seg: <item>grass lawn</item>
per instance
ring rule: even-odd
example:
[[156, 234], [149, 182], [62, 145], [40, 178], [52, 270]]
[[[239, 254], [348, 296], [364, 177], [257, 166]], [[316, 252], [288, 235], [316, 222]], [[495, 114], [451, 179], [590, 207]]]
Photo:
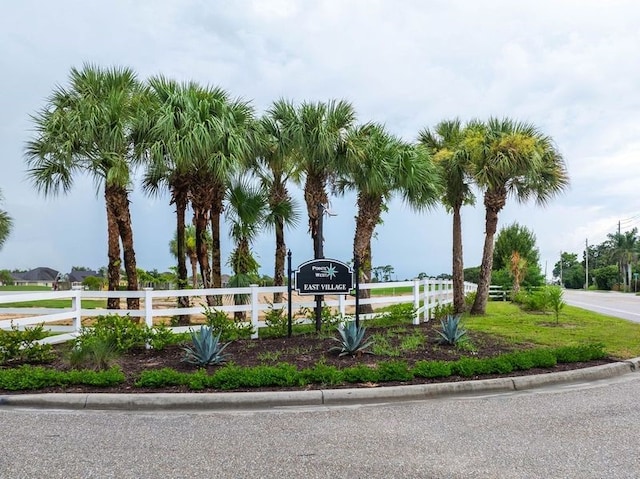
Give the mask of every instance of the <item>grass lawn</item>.
[[[20, 307], [29, 308], [71, 308], [72, 304], [72, 299], [58, 299], [56, 300], [46, 300], [10, 303], [0, 303], [0, 308], [22, 308]], [[98, 299], [95, 300], [87, 299], [82, 301], [82, 308], [87, 309], [106, 308], [107, 303], [106, 299], [102, 300]]]
[[640, 356], [640, 324], [592, 312], [566, 305], [561, 312], [557, 323], [553, 314], [529, 313], [521, 311], [519, 307], [508, 302], [489, 302], [486, 316], [479, 317], [466, 315], [463, 321], [466, 329], [493, 334], [506, 339], [513, 344], [531, 344], [554, 347], [598, 342], [604, 344], [607, 353], [613, 358], [626, 359]]

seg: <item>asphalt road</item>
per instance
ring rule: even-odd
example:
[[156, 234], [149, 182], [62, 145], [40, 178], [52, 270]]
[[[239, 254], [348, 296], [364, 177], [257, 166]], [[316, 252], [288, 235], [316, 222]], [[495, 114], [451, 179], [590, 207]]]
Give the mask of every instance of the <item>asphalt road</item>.
[[633, 294], [616, 292], [595, 291], [567, 290], [564, 291], [564, 298], [567, 304], [607, 315], [621, 318], [636, 322], [640, 322], [640, 297]]
[[527, 391], [469, 397], [446, 397], [423, 401], [362, 406], [289, 408], [241, 412], [149, 412], [0, 409], [0, 436], [2, 443], [0, 478], [275, 478], [569, 478], [636, 478], [640, 476], [640, 457], [638, 453], [640, 374], [632, 373], [608, 380]]

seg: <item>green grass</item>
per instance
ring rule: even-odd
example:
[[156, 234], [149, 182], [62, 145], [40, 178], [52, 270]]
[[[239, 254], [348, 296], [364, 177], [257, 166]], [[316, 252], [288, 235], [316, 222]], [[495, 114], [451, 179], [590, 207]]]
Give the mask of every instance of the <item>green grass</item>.
[[8, 285], [0, 286], [0, 291], [51, 291], [53, 288], [46, 286], [22, 286]]
[[473, 316], [465, 315], [464, 325], [467, 329], [497, 335], [515, 344], [530, 344], [541, 346], [558, 347], [588, 343], [602, 343], [610, 357], [625, 359], [640, 356], [640, 324], [584, 310], [566, 305], [560, 314], [559, 325], [555, 323], [554, 315], [524, 312], [510, 302], [488, 302], [487, 316]]
[[413, 286], [406, 286], [404, 287], [388, 287], [376, 289], [371, 289], [371, 296], [389, 296], [407, 294], [413, 294]]
[[[72, 304], [72, 299], [57, 299], [55, 300], [45, 300], [9, 303], [0, 303], [0, 308], [45, 308], [71, 308]], [[106, 308], [106, 300], [82, 300], [82, 308], [87, 309]]]
[[[67, 299], [44, 300], [34, 301], [19, 302], [7, 303], [0, 303], [0, 308], [28, 308], [32, 307], [37, 308], [70, 308], [72, 305], [72, 299]], [[14, 292], [32, 292], [51, 291], [51, 287], [43, 286], [13, 286], [5, 285], [0, 287], [0, 291]], [[102, 299], [98, 300], [82, 300], [82, 307], [86, 309], [106, 308], [107, 303], [106, 299]]]

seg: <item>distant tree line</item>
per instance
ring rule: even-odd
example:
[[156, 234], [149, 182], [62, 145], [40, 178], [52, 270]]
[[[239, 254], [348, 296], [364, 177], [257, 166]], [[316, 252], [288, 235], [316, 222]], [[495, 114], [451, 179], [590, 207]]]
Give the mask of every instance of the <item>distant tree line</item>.
[[[602, 290], [638, 291], [638, 277], [640, 273], [640, 240], [637, 227], [629, 231], [610, 233], [602, 243], [588, 246], [587, 250], [582, 252], [580, 261], [577, 253], [562, 252], [560, 261], [555, 263], [553, 271], [554, 278], [566, 288], [578, 289], [586, 287]], [[587, 254], [588, 256], [588, 279], [587, 276]]]

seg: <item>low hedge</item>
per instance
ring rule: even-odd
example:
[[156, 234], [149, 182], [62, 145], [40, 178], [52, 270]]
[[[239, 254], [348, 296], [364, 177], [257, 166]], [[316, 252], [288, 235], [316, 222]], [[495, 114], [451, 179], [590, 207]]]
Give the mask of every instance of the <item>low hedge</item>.
[[[190, 373], [182, 373], [169, 368], [143, 371], [135, 382], [137, 388], [159, 388], [177, 386], [186, 386], [192, 390], [213, 389], [224, 390], [265, 387], [300, 387], [311, 384], [331, 386], [349, 383], [372, 383], [398, 381], [405, 382], [417, 378], [437, 379], [452, 376], [471, 377], [494, 374], [507, 374], [513, 371], [552, 367], [559, 363], [588, 361], [606, 358], [606, 353], [602, 344], [579, 345], [551, 349], [536, 349], [505, 354], [490, 358], [465, 357], [455, 361], [418, 361], [411, 367], [403, 360], [381, 361], [374, 367], [361, 364], [341, 369], [319, 361], [314, 367], [298, 370], [294, 365], [282, 363], [274, 366], [243, 367], [233, 364], [228, 364], [210, 373], [203, 369]], [[18, 368], [0, 369], [0, 390], [35, 390], [50, 387], [62, 387], [76, 385], [87, 385], [99, 387], [108, 387], [123, 383], [126, 378], [118, 366], [105, 371], [60, 371], [39, 366], [24, 365]]]

